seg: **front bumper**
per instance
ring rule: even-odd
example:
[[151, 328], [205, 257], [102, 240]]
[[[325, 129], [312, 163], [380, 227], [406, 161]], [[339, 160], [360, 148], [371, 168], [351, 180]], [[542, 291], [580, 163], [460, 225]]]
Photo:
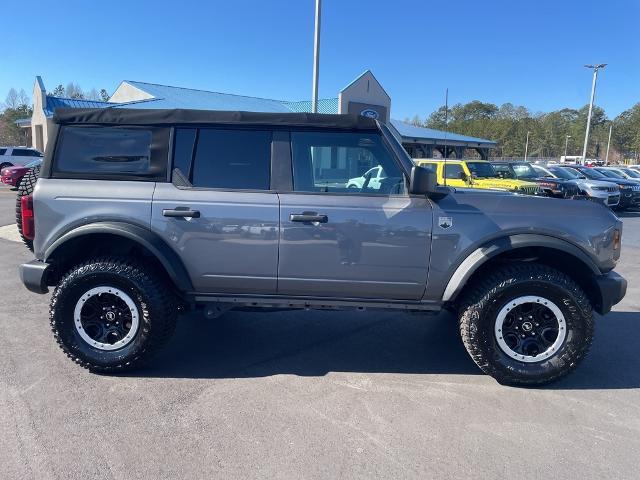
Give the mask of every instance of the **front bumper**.
[[619, 205], [621, 208], [625, 208], [634, 207], [640, 206], [640, 191], [621, 190], [620, 200]]
[[596, 301], [594, 307], [597, 313], [603, 315], [611, 311], [611, 308], [622, 300], [626, 294], [627, 286], [627, 280], [615, 272], [611, 271], [606, 274], [595, 277]]
[[44, 294], [48, 292], [47, 277], [48, 272], [51, 265], [47, 263], [38, 260], [34, 260], [25, 264], [21, 264], [19, 268], [21, 280], [27, 289], [35, 293]]

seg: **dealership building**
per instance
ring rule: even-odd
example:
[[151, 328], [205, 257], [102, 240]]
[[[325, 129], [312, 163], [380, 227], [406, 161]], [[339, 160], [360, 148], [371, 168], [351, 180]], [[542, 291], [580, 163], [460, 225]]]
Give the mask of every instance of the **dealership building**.
[[[48, 131], [56, 108], [144, 108], [221, 110], [263, 112], [311, 112], [311, 100], [287, 101], [171, 86], [127, 80], [121, 82], [108, 102], [79, 99], [60, 98], [47, 93], [42, 79], [39, 75], [35, 81], [33, 93], [33, 113], [31, 119], [20, 120], [17, 124], [30, 131], [32, 145], [42, 152], [46, 148]], [[462, 158], [473, 157], [488, 158], [490, 149], [497, 147], [494, 141], [416, 126], [391, 118], [391, 98], [371, 71], [367, 70], [341, 90], [335, 98], [319, 99], [317, 111], [321, 113], [348, 113], [364, 115], [378, 119], [386, 123], [394, 134], [413, 158], [430, 158], [437, 157]]]

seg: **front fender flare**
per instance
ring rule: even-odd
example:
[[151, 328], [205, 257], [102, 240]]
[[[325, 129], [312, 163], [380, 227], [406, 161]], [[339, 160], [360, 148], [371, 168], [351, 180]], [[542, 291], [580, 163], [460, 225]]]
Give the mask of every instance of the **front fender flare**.
[[108, 234], [123, 237], [139, 244], [151, 253], [161, 264], [179, 291], [188, 292], [193, 290], [191, 279], [178, 254], [157, 235], [150, 230], [137, 225], [121, 222], [96, 222], [77, 227], [67, 232], [50, 245], [44, 252], [44, 258], [45, 262], [53, 256], [56, 250], [70, 240], [92, 234]]
[[578, 258], [596, 275], [601, 275], [601, 272], [593, 259], [585, 252], [574, 244], [556, 237], [537, 234], [514, 234], [506, 237], [502, 237], [491, 241], [473, 251], [456, 269], [450, 278], [443, 294], [442, 301], [447, 302], [453, 300], [478, 268], [491, 258], [510, 250], [527, 247], [543, 247], [558, 250]]

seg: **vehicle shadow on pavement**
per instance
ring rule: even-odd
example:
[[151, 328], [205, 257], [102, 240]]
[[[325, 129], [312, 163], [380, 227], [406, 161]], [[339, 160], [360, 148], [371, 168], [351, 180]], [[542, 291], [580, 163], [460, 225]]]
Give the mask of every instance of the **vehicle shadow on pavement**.
[[547, 387], [560, 390], [585, 389], [623, 389], [640, 388], [640, 337], [637, 332], [640, 325], [640, 312], [612, 312], [604, 317], [598, 316], [596, 320], [595, 340], [589, 353], [582, 364], [569, 376]]
[[[330, 372], [473, 375], [482, 373], [473, 363], [461, 343], [455, 319], [449, 314], [433, 316], [392, 313], [310, 312], [259, 313], [231, 312], [218, 319], [208, 320], [197, 314], [184, 315], [180, 320], [175, 336], [147, 368], [127, 374], [137, 377], [195, 378], [247, 378], [286, 374], [305, 376], [322, 376]], [[637, 335], [640, 318], [639, 312], [615, 312], [597, 319], [595, 341], [588, 356], [572, 375], [544, 388], [562, 390], [587, 389], [621, 389], [640, 388], [640, 339]]]
[[614, 213], [620, 218], [635, 218], [640, 217], [640, 210], [627, 210], [623, 211], [618, 211]]
[[455, 320], [448, 314], [433, 316], [396, 313], [337, 312], [308, 312], [259, 313], [231, 312], [218, 319], [206, 320], [201, 315], [189, 314], [181, 318], [175, 335], [170, 342], [148, 367], [130, 374], [136, 376], [192, 378], [230, 378], [261, 377], [282, 374], [291, 374], [303, 376], [321, 376], [331, 372], [384, 372], [420, 374], [481, 374], [465, 351], [459, 336]]

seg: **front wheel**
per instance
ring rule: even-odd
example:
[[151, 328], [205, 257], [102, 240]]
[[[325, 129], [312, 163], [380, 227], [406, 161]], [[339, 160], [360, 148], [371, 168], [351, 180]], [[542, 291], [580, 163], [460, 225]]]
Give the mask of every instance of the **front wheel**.
[[593, 338], [594, 323], [591, 305], [582, 289], [565, 274], [545, 265], [524, 263], [508, 265], [499, 268], [474, 285], [462, 302], [459, 324], [462, 340], [473, 361], [486, 373], [492, 376], [501, 383], [512, 385], [540, 385], [552, 382], [572, 372], [588, 351]]
[[146, 269], [125, 259], [101, 259], [90, 261], [74, 268], [62, 278], [52, 297], [50, 309], [50, 319], [51, 327], [60, 347], [75, 362], [92, 371], [107, 372], [123, 371], [137, 367], [146, 361], [170, 338], [175, 326], [177, 307], [170, 288], [161, 272]]

